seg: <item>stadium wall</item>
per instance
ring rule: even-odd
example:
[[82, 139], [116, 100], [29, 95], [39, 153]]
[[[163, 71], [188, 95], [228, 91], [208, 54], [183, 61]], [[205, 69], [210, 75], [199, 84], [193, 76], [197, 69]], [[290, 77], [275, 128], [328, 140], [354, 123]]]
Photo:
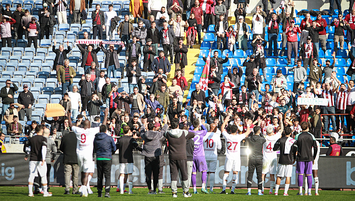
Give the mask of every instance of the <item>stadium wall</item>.
[[[355, 157], [320, 157], [319, 162], [319, 173], [320, 188], [335, 189], [345, 188], [348, 189], [355, 189]], [[24, 160], [24, 154], [2, 154], [0, 158], [0, 185], [27, 185], [28, 179], [28, 162]], [[134, 186], [146, 186], [144, 170], [144, 157], [138, 154], [134, 154], [134, 167], [133, 180]], [[51, 170], [50, 183], [52, 185], [64, 185], [64, 169], [62, 161], [62, 155], [59, 156]], [[247, 156], [241, 156], [242, 166], [239, 175], [239, 179], [237, 187], [246, 187], [247, 173]], [[225, 156], [219, 156], [218, 159], [216, 174], [215, 186], [221, 186], [224, 169]], [[117, 155], [114, 155], [111, 174], [111, 185], [116, 185], [119, 172], [119, 163]], [[165, 186], [170, 186], [171, 181], [167, 155], [165, 159], [166, 164], [164, 168], [164, 174], [163, 178]], [[291, 187], [297, 187], [297, 179], [294, 165], [293, 175], [291, 181]], [[97, 184], [96, 171], [90, 184], [95, 185]], [[254, 173], [253, 186], [256, 187], [256, 176]], [[198, 175], [197, 185], [201, 186], [200, 176]], [[231, 174], [228, 179], [228, 183], [231, 187]], [[269, 187], [268, 177], [266, 186]], [[284, 184], [284, 179], [281, 183]]]

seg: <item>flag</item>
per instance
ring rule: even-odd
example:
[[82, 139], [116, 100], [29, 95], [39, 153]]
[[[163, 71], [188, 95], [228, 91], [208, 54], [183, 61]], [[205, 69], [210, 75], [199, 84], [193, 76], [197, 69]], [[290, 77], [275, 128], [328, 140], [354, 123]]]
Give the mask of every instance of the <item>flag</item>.
[[202, 74], [200, 78], [199, 84], [201, 88], [201, 90], [206, 91], [208, 88], [208, 79], [210, 64], [210, 57], [211, 49], [206, 60], [206, 63], [203, 70]]

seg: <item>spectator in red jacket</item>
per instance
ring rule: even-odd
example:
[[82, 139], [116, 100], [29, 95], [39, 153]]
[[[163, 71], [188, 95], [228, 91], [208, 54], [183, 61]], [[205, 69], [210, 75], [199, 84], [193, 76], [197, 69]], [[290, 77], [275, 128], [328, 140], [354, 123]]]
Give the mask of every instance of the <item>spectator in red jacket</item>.
[[300, 27], [302, 33], [301, 34], [301, 38], [300, 40], [301, 44], [306, 43], [307, 41], [307, 36], [309, 36], [309, 32], [306, 28], [308, 27], [306, 26], [312, 26], [312, 22], [314, 22], [310, 19], [310, 15], [308, 12], [305, 17], [301, 22]]
[[294, 20], [292, 20], [290, 25], [286, 30], [287, 41], [288, 57], [288, 65], [291, 64], [291, 58], [292, 50], [294, 51], [295, 57], [295, 61], [299, 60], [298, 59], [298, 33], [301, 33], [301, 29], [300, 29], [297, 24], [295, 27], [295, 23]]
[[177, 85], [180, 86], [183, 92], [187, 89], [188, 85], [188, 84], [185, 77], [182, 75], [182, 71], [179, 69], [178, 68], [175, 72], [176, 74], [177, 75], [173, 78], [177, 80]]
[[326, 31], [327, 23], [325, 19], [323, 19], [321, 14], [320, 12], [317, 16], [317, 21], [316, 19], [317, 25], [317, 27], [321, 27], [322, 25], [323, 29], [323, 30], [319, 32], [319, 42], [321, 47], [324, 52], [326, 51], [327, 35]]

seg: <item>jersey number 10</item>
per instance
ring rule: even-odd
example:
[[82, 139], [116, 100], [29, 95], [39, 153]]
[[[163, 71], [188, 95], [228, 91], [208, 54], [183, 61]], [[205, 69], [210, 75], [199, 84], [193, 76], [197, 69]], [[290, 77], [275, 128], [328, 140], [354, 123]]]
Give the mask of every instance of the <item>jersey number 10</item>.
[[207, 149], [208, 148], [213, 148], [214, 147], [214, 143], [213, 139], [206, 139], [205, 141]]

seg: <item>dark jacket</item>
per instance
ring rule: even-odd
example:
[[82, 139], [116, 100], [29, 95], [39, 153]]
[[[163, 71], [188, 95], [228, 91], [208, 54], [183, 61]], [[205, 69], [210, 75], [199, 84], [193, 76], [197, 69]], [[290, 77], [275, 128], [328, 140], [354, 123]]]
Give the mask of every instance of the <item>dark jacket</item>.
[[[55, 47], [53, 44], [52, 50], [56, 55], [54, 62], [53, 69], [54, 70], [55, 70], [58, 63], [58, 60], [60, 55], [60, 51], [59, 49], [55, 49]], [[67, 57], [68, 53], [72, 50], [71, 49], [69, 45], [66, 50], [65, 48], [62, 53], [63, 59], [63, 63], [64, 65], [64, 60], [68, 58]]]
[[245, 60], [243, 64], [244, 67], [245, 65], [246, 69], [245, 76], [247, 76], [251, 74], [252, 74], [253, 69], [257, 67], [256, 62], [256, 61], [255, 59], [252, 63], [249, 59], [249, 61]]
[[[154, 61], [154, 57], [156, 54], [156, 49], [155, 47], [151, 45], [152, 46], [145, 45], [143, 50], [144, 56], [144, 62], [148, 62], [148, 55], [150, 55], [150, 58], [149, 59], [151, 63]], [[149, 47], [152, 47], [152, 50], [149, 50]]]
[[[214, 67], [215, 66], [218, 70], [218, 72], [222, 72], [223, 70], [223, 63], [224, 63], [228, 62], [228, 58], [227, 57], [224, 59], [223, 59], [219, 57], [215, 58], [216, 57], [211, 57], [210, 60], [210, 67]], [[203, 57], [203, 59], [206, 63], [207, 60], [206, 57]], [[216, 65], [217, 62], [217, 67]]]
[[[114, 63], [116, 69], [119, 69], [120, 68], [120, 64], [118, 58], [119, 54], [122, 50], [122, 46], [121, 45], [116, 49], [118, 50], [113, 50], [112, 54]], [[110, 50], [105, 48], [102, 46], [101, 45], [102, 50], [105, 54], [105, 67], [107, 70], [110, 62], [111, 51]]]
[[176, 115], [178, 119], [179, 118], [182, 111], [183, 111], [182, 108], [181, 104], [178, 102], [176, 107], [173, 106], [173, 103], [171, 103], [168, 107], [168, 111], [167, 111], [169, 118], [170, 121], [174, 119]]
[[20, 13], [17, 9], [12, 15], [12, 18], [17, 22], [12, 25], [17, 28], [23, 29], [21, 25], [21, 20], [24, 15], [25, 15], [24, 11], [20, 11]]
[[[80, 94], [82, 98], [87, 96], [91, 96], [94, 92], [94, 86], [93, 82], [89, 81], [89, 82], [85, 80], [80, 80], [79, 85], [81, 88]], [[90, 84], [91, 85], [90, 89], [92, 90], [90, 91], [88, 91], [87, 88], [87, 84]]]
[[195, 99], [198, 101], [202, 101], [205, 102], [205, 97], [206, 99], [205, 92], [201, 90], [200, 90], [199, 94], [196, 89], [195, 91], [193, 91], [191, 95], [191, 99], [190, 103], [192, 104]]
[[[78, 47], [80, 50], [82, 54], [82, 61], [81, 66], [84, 67], [86, 63], [89, 52], [86, 48], [85, 50], [81, 45], [78, 45]], [[93, 60], [96, 64], [96, 67], [100, 66], [99, 65], [97, 57], [97, 53], [100, 51], [100, 47], [99, 47], [95, 49], [94, 48], [91, 52], [91, 55]]]
[[[173, 29], [168, 28], [168, 35], [170, 43], [171, 44], [173, 44], [175, 35]], [[160, 29], [162, 30], [159, 32], [159, 39], [161, 44], [163, 44], [164, 33], [164, 29]]]
[[291, 10], [290, 17], [286, 17], [286, 14], [285, 9], [282, 9], [281, 17], [283, 26], [282, 29], [283, 32], [285, 32], [287, 27], [289, 27], [291, 23], [291, 20], [294, 20], [293, 16], [294, 14], [294, 7], [292, 7]]
[[160, 43], [159, 35], [159, 31], [156, 27], [154, 31], [154, 33], [150, 27], [148, 30], [147, 28], [147, 38], [153, 39], [152, 40], [152, 44], [156, 44]]
[[209, 75], [208, 86], [209, 88], [214, 89], [220, 88], [221, 76], [221, 74], [217, 72], [216, 73], [215, 72], [216, 76], [212, 76], [212, 74]]
[[127, 69], [127, 75], [126, 75], [128, 78], [128, 83], [132, 83], [132, 79], [134, 75], [136, 78], [137, 84], [138, 82], [138, 81], [141, 76], [141, 70], [139, 66], [136, 66], [136, 72], [135, 76], [131, 71], [133, 71], [133, 66], [129, 66]]
[[[106, 101], [106, 97], [107, 99], [109, 94], [107, 94], [106, 87], [107, 89], [107, 84], [105, 83], [102, 88], [101, 93], [104, 101], [105, 99]], [[111, 89], [115, 87], [115, 85], [112, 81], [111, 84]]]
[[[228, 21], [224, 20], [223, 23], [224, 32], [225, 31], [227, 31], [228, 27]], [[217, 23], [216, 21], [215, 30], [215, 32], [218, 32], [219, 30], [220, 22], [219, 24], [220, 20], [219, 19]]]
[[117, 30], [119, 33], [120, 38], [122, 38], [122, 34], [123, 28], [125, 23], [129, 23], [129, 28], [128, 32], [129, 30], [129, 35], [131, 35], [133, 30], [133, 24], [130, 22], [122, 21], [119, 25], [117, 29]]
[[100, 15], [98, 17], [95, 9], [93, 12], [92, 10], [92, 24], [93, 26], [97, 26], [96, 16], [98, 19], [100, 16], [101, 26], [104, 25], [105, 25], [105, 21], [104, 12], [100, 10], [98, 14]]
[[94, 145], [94, 153], [96, 153], [96, 158], [107, 158], [112, 159], [112, 154], [114, 154], [116, 150], [116, 146], [114, 142], [113, 138], [105, 133], [100, 133], [102, 132], [95, 134]]
[[262, 84], [262, 80], [259, 74], [258, 76], [257, 74], [256, 79], [255, 81], [254, 79], [254, 75], [252, 74], [248, 76], [247, 76], [246, 80], [248, 81], [248, 87], [250, 92], [254, 90], [258, 90], [260, 85]]
[[[130, 61], [132, 57], [133, 43], [129, 43], [128, 47], [126, 47], [126, 56], [130, 57], [129, 58]], [[140, 53], [141, 55], [141, 46], [137, 41], [135, 44], [136, 58], [140, 57], [139, 56]]]
[[[95, 66], [94, 72], [95, 70], [95, 77], [96, 75], [95, 80], [99, 77], [100, 77], [100, 71], [97, 66], [96, 68]], [[85, 74], [91, 74], [92, 67], [91, 69], [91, 67], [89, 68], [85, 71]]]
[[[7, 92], [6, 87], [6, 86], [1, 89], [0, 96], [2, 99], [2, 104], [9, 104], [14, 102], [14, 94], [18, 89], [17, 85], [13, 83], [12, 85], [14, 86], [10, 87], [9, 92]], [[12, 98], [9, 98], [8, 95], [12, 95]]]
[[20, 93], [18, 97], [18, 103], [24, 105], [26, 109], [27, 108], [29, 107], [29, 103], [30, 104], [33, 106], [35, 100], [32, 93], [29, 90], [27, 93], [24, 91]]
[[62, 151], [64, 156], [63, 157], [63, 163], [66, 164], [78, 164], [77, 156], [76, 152], [77, 146], [77, 138], [75, 133], [73, 132], [69, 132], [62, 137], [60, 147], [60, 151]]
[[131, 104], [130, 98], [131, 97], [127, 96], [124, 98], [121, 96], [115, 96], [117, 97], [113, 100], [116, 104], [117, 102], [117, 108], [119, 109], [123, 109], [126, 111], [124, 112], [129, 112], [130, 114], [130, 102]]
[[314, 27], [312, 26], [304, 28], [309, 31], [309, 35], [311, 36], [313, 44], [314, 43], [318, 43], [319, 41], [319, 32], [320, 32], [324, 29], [323, 26], [318, 27], [317, 25], [316, 28], [312, 28]]
[[[248, 31], [247, 23], [243, 22], [242, 27], [243, 33], [244, 31], [243, 37], [247, 39], [248, 37], [247, 32], [248, 34], [249, 29]], [[239, 31], [240, 27], [240, 23], [236, 23], [237, 29], [236, 27], [236, 31]], [[239, 34], [238, 32], [237, 36]]]
[[177, 64], [175, 63], [180, 63], [180, 68], [184, 68], [187, 64], [187, 54], [188, 50], [187, 46], [183, 44], [181, 49], [178, 44], [174, 48], [175, 55], [175, 59], [174, 63]]
[[100, 113], [100, 106], [104, 105], [103, 104], [100, 100], [94, 100], [96, 101], [90, 100], [88, 103], [88, 107], [87, 109], [89, 113], [90, 116], [94, 115], [98, 115], [99, 117]]
[[156, 72], [157, 74], [159, 69], [163, 69], [163, 73], [166, 74], [164, 73], [169, 73], [171, 69], [171, 65], [169, 61], [166, 57], [160, 58], [161, 57], [156, 57], [158, 58], [155, 58], [153, 63], [151, 65], [152, 70]]
[[[352, 53], [351, 51], [349, 54], [349, 55], [351, 62], [352, 60], [351, 64], [348, 69], [346, 73], [347, 75], [352, 76], [353, 73], [354, 75], [355, 71], [355, 58]], [[335, 63], [334, 61], [333, 63]]]
[[163, 136], [166, 132], [168, 128], [167, 124], [165, 124], [161, 131], [143, 131], [141, 135], [141, 137], [144, 141], [143, 149], [142, 151], [142, 155], [148, 157], [156, 157], [162, 155], [163, 152], [161, 148], [162, 146], [162, 142], [161, 138], [165, 138]]
[[232, 69], [232, 68], [228, 70], [228, 77], [230, 78], [231, 82], [232, 82], [236, 85], [235, 86], [239, 87], [240, 85], [240, 80], [243, 74], [243, 72], [242, 68], [236, 67], [235, 68], [237, 68], [238, 69], [236, 74], [233, 73], [234, 68]]
[[[307, 44], [303, 44], [302, 43], [301, 48], [299, 55], [302, 56], [302, 59], [305, 59], [305, 45]], [[316, 46], [315, 46], [313, 42], [313, 56], [310, 56], [310, 58], [317, 58], [318, 53], [317, 50]]]

